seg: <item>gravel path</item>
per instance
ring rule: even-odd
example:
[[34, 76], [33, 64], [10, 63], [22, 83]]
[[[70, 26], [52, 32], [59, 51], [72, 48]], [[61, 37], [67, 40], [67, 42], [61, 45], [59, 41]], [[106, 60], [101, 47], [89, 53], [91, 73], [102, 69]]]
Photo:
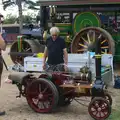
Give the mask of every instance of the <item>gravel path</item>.
[[[16, 98], [16, 97], [18, 94], [18, 90], [16, 86], [11, 84], [6, 83], [4, 82], [7, 77], [9, 74], [9, 72], [5, 70], [5, 67], [4, 70], [2, 77], [2, 86], [0, 90], [0, 109], [6, 111], [6, 115], [4, 116], [0, 116], [0, 120], [35, 120], [70, 120], [92, 120], [92, 119], [89, 115], [87, 110], [88, 108], [84, 106], [80, 105], [74, 101], [70, 106], [66, 107], [62, 107], [57, 109], [56, 112], [49, 114], [39, 114], [34, 112], [28, 105], [26, 99], [22, 97], [23, 98]], [[117, 109], [118, 103], [120, 104], [120, 94], [118, 94], [118, 90], [114, 90], [113, 87], [111, 91], [114, 92], [113, 103], [113, 109]], [[8, 57], [9, 46], [7, 49], [3, 54], [5, 60], [8, 65], [12, 65], [12, 63], [9, 56]], [[112, 94], [113, 96], [113, 93]]]

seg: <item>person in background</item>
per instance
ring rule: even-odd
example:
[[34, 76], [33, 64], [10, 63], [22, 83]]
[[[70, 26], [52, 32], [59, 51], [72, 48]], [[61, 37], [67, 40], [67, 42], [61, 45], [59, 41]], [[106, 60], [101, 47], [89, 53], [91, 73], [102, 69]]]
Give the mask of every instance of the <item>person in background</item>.
[[7, 34], [5, 30], [3, 28], [2, 32], [2, 36], [6, 44], [7, 44]]
[[[4, 50], [4, 52], [6, 48], [6, 44], [4, 39], [3, 38], [1, 32], [0, 35], [0, 88], [1, 86], [1, 77], [3, 69], [3, 63], [2, 54], [2, 50]], [[1, 111], [0, 109], [0, 116], [3, 115], [5, 115], [5, 111]]]
[[56, 27], [52, 27], [50, 30], [50, 35], [52, 35], [48, 38], [47, 38], [46, 42], [46, 46], [44, 52], [43, 67], [44, 71], [46, 67], [46, 58], [48, 57], [47, 63], [50, 67], [52, 64], [52, 66], [56, 65], [55, 66], [59, 64], [64, 64], [63, 68], [64, 69], [60, 71], [67, 71], [68, 57], [68, 55], [66, 47], [65, 40], [61, 37], [59, 35], [60, 32], [58, 28]]

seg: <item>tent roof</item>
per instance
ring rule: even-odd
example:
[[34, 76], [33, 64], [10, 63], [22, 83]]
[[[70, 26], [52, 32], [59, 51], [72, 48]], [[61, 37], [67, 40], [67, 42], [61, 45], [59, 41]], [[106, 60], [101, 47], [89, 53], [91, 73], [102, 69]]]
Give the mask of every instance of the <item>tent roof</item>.
[[39, 0], [40, 5], [44, 6], [55, 5], [59, 6], [62, 5], [83, 5], [98, 4], [120, 4], [120, 0]]

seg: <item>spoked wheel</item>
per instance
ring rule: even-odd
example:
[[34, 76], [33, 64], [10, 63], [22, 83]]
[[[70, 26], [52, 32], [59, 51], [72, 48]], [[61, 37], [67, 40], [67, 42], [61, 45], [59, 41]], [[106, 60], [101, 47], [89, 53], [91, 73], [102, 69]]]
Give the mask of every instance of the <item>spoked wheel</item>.
[[[112, 105], [112, 97], [106, 92], [105, 91], [103, 98], [105, 98], [107, 100], [110, 105]], [[92, 97], [91, 100], [92, 100], [96, 97]]]
[[[26, 39], [22, 41], [21, 44], [21, 51], [20, 52], [25, 53], [34, 53], [43, 52], [44, 50], [44, 48], [42, 48], [42, 44], [41, 46], [38, 41], [34, 40], [35, 41], [31, 40], [28, 40]], [[18, 55], [14, 55], [10, 54], [11, 59], [13, 62], [14, 63], [19, 62], [17, 63], [23, 64], [24, 62], [24, 57], [29, 56], [27, 55], [22, 56]], [[19, 47], [18, 46], [18, 41], [15, 41], [12, 45], [10, 49], [10, 52], [19, 52], [19, 48], [18, 50]]]
[[93, 99], [90, 103], [88, 109], [88, 111], [92, 118], [94, 118], [96, 120], [104, 120], [109, 117], [109, 116], [111, 113], [111, 107], [107, 100], [101, 97], [97, 97]]
[[32, 82], [28, 88], [27, 87], [26, 94], [26, 98], [29, 105], [33, 110], [39, 113], [45, 113], [52, 112], [53, 109], [57, 106], [59, 97], [58, 94], [57, 88], [55, 86], [52, 82], [47, 80], [48, 79], [40, 78], [37, 80]]
[[95, 43], [97, 39], [98, 41], [98, 37], [101, 36], [101, 52], [102, 54], [107, 53], [109, 53], [114, 54], [115, 50], [114, 52], [115, 48], [113, 47], [115, 47], [114, 42], [111, 35], [108, 32], [101, 28], [97, 27], [88, 27], [83, 29], [74, 37], [71, 47], [71, 52], [74, 53], [84, 53], [86, 51], [90, 51], [95, 52], [95, 45], [96, 47]]

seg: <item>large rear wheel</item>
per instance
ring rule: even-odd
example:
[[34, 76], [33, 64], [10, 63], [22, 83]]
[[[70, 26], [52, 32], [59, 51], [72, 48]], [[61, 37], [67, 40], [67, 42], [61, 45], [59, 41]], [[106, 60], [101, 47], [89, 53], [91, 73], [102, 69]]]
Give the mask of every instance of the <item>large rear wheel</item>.
[[[39, 40], [32, 40], [24, 39], [22, 42], [22, 47], [21, 52], [24, 53], [35, 53], [44, 52], [44, 45], [42, 45], [37, 41]], [[14, 62], [12, 63], [17, 63], [17, 62], [21, 64], [25, 63], [24, 62], [24, 57], [29, 56], [27, 55], [23, 55], [25, 56], [18, 55], [10, 54], [11, 60]], [[16, 40], [12, 45], [10, 49], [10, 53], [15, 52], [19, 52], [18, 47], [18, 43]]]
[[56, 109], [56, 107], [58, 103], [59, 95], [57, 89], [54, 84], [50, 81], [46, 79], [42, 78], [40, 78], [37, 80], [32, 82], [28, 87], [26, 91], [26, 98], [29, 105], [33, 110], [39, 113], [46, 113], [51, 112], [55, 107]]
[[101, 38], [101, 52], [102, 54], [107, 53], [114, 54], [115, 50], [115, 46], [112, 36], [105, 30], [101, 28], [97, 27], [88, 27], [83, 29], [77, 34], [75, 35], [77, 36], [75, 36], [71, 45], [71, 52], [74, 53], [84, 53], [84, 52], [89, 50], [90, 51], [96, 52], [95, 51], [95, 44], [94, 44], [97, 39], [98, 41], [98, 37], [101, 36], [102, 40]]

